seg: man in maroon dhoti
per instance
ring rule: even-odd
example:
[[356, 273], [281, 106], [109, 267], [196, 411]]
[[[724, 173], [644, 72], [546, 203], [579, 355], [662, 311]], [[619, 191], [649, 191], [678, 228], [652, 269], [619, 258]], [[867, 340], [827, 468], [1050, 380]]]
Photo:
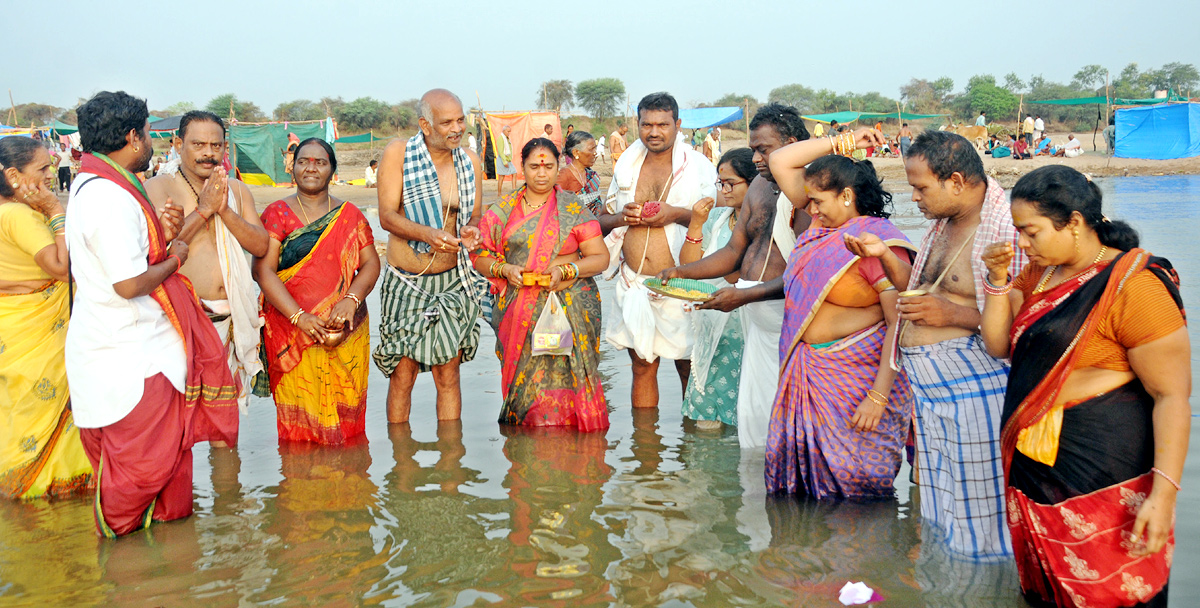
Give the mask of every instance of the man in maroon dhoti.
[[77, 110], [84, 158], [68, 204], [67, 238], [77, 290], [72, 321], [68, 330], [65, 359], [74, 416], [86, 452], [96, 471], [97, 487], [94, 510], [99, 534], [111, 538], [149, 526], [151, 522], [184, 518], [192, 513], [192, 446], [199, 441], [218, 440], [236, 444], [238, 388], [226, 364], [225, 347], [200, 306], [189, 281], [177, 272], [187, 257], [187, 244], [173, 239], [182, 223], [182, 209], [172, 206], [157, 216], [136, 173], [145, 170], [152, 155], [146, 102], [123, 93], [100, 92]]

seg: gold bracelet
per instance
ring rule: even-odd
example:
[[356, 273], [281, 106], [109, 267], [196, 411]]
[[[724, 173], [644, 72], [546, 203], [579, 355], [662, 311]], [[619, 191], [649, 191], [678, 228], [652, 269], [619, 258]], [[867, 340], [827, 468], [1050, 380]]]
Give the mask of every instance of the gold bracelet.
[[882, 406], [886, 406], [889, 401], [887, 397], [878, 391], [872, 388], [868, 390], [868, 398], [872, 401], [878, 405]]
[[290, 317], [289, 316], [289, 321], [294, 325], [298, 324], [298, 320], [301, 315], [305, 314], [305, 311], [301, 308]]
[[362, 302], [360, 298], [351, 292], [347, 292], [343, 299], [348, 298], [354, 300], [357, 306], [361, 306]]

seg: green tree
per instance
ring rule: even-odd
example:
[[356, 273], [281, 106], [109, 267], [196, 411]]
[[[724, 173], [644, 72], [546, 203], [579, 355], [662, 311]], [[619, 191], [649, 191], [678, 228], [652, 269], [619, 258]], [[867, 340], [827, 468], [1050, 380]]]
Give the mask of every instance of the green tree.
[[1025, 90], [1026, 86], [1025, 82], [1021, 80], [1015, 72], [1011, 72], [1005, 76], [1004, 88], [1010, 92], [1016, 94], [1018, 94]]
[[280, 121], [292, 121], [319, 120], [325, 117], [324, 110], [311, 100], [301, 99], [291, 101], [280, 103], [275, 109], [273, 113], [273, 119]]
[[260, 122], [266, 119], [259, 107], [252, 102], [240, 100], [232, 93], [227, 93], [214, 98], [206, 104], [205, 109], [223, 118], [229, 118], [232, 107], [233, 116], [240, 121], [247, 122]]
[[933, 81], [922, 79], [911, 79], [909, 83], [900, 87], [901, 99], [914, 111], [918, 113], [936, 113], [941, 111], [945, 105], [952, 101], [953, 81], [950, 77], [943, 77]]
[[971, 115], [975, 115], [979, 112], [987, 112], [993, 121], [999, 119], [1006, 119], [1015, 115], [1017, 111], [1019, 100], [1012, 92], [996, 85], [995, 78], [990, 75], [977, 75], [970, 79], [964, 96]]
[[37, 103], [28, 103], [16, 105], [16, 116], [18, 125], [11, 125], [16, 126], [35, 125], [40, 126], [48, 124], [63, 112], [63, 110], [54, 106]]
[[1195, 88], [1200, 81], [1200, 73], [1193, 64], [1184, 64], [1176, 62], [1165, 64], [1161, 69], [1149, 72], [1145, 75], [1145, 79], [1154, 90], [1173, 90], [1181, 95], [1184, 91], [1189, 91]]
[[595, 118], [601, 119], [616, 115], [626, 92], [623, 82], [616, 78], [598, 78], [579, 82], [575, 88], [575, 96], [578, 106], [582, 108]]
[[1146, 77], [1140, 70], [1137, 63], [1129, 63], [1113, 81], [1113, 92], [1115, 97], [1122, 98], [1145, 98], [1151, 95], [1152, 91]]
[[407, 129], [417, 124], [417, 111], [412, 107], [402, 103], [391, 106], [387, 119], [387, 123], [393, 127], [399, 129]]
[[802, 84], [795, 83], [773, 88], [768, 95], [768, 103], [780, 103], [794, 107], [802, 114], [820, 113], [824, 111], [824, 105], [823, 100], [819, 99], [816, 91]]
[[339, 125], [353, 129], [369, 130], [380, 126], [388, 119], [392, 109], [388, 104], [370, 97], [362, 97], [347, 103], [334, 113]]
[[164, 109], [168, 116], [175, 116], [184, 114], [197, 109], [194, 103], [187, 101], [179, 101], [169, 106]]
[[336, 117], [339, 110], [347, 104], [340, 96], [338, 97], [324, 97], [319, 100], [318, 104], [322, 112], [322, 117], [328, 116], [332, 116]]
[[568, 110], [573, 106], [574, 102], [575, 89], [570, 80], [560, 79], [543, 82], [537, 93], [537, 107], [545, 109], [552, 109], [557, 111]]
[[853, 107], [855, 111], [866, 112], [874, 112], [885, 113], [895, 111], [897, 103], [896, 100], [887, 97], [878, 92], [868, 92], [864, 94], [847, 94], [853, 102]]
[[1091, 64], [1082, 67], [1076, 72], [1071, 81], [1070, 86], [1082, 91], [1087, 90], [1096, 90], [1104, 85], [1108, 72], [1104, 67], [1096, 64]]

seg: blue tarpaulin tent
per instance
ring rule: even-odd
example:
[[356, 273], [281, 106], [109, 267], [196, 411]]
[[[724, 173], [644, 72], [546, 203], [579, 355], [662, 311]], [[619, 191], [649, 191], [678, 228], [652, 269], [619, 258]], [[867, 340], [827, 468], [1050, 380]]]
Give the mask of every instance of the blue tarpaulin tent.
[[743, 111], [741, 107], [705, 107], [707, 108], [680, 109], [681, 128], [690, 129], [706, 128], [729, 123], [743, 118]]
[[1176, 159], [1200, 156], [1200, 103], [1180, 103], [1121, 109], [1116, 111], [1116, 137], [1115, 156], [1123, 158], [1161, 159]]

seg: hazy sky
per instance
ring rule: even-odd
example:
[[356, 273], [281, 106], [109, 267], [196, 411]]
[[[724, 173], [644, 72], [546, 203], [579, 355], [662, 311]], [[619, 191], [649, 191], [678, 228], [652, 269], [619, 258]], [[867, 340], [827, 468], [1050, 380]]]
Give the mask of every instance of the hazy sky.
[[153, 110], [184, 100], [202, 106], [211, 98], [230, 91], [270, 113], [279, 102], [302, 98], [371, 96], [394, 104], [435, 87], [448, 87], [473, 106], [477, 92], [488, 110], [532, 108], [541, 81], [620, 77], [635, 105], [639, 96], [662, 89], [673, 93], [684, 108], [734, 92], [765, 98], [773, 87], [794, 82], [839, 91], [878, 91], [892, 98], [909, 78], [952, 77], [958, 91], [973, 74], [1015, 72], [1024, 79], [1036, 74], [1064, 83], [1084, 64], [1098, 63], [1117, 73], [1130, 61], [1147, 70], [1174, 61], [1200, 65], [1196, 26], [1200, 21], [1200, 1], [1172, 0], [1145, 5], [1123, 1], [883, 1], [833, 2], [736, 0], [555, 2], [397, 1], [259, 1], [157, 2], [4, 0], [3, 82], [19, 103], [38, 102], [65, 107], [97, 91], [122, 89], [147, 99]]

